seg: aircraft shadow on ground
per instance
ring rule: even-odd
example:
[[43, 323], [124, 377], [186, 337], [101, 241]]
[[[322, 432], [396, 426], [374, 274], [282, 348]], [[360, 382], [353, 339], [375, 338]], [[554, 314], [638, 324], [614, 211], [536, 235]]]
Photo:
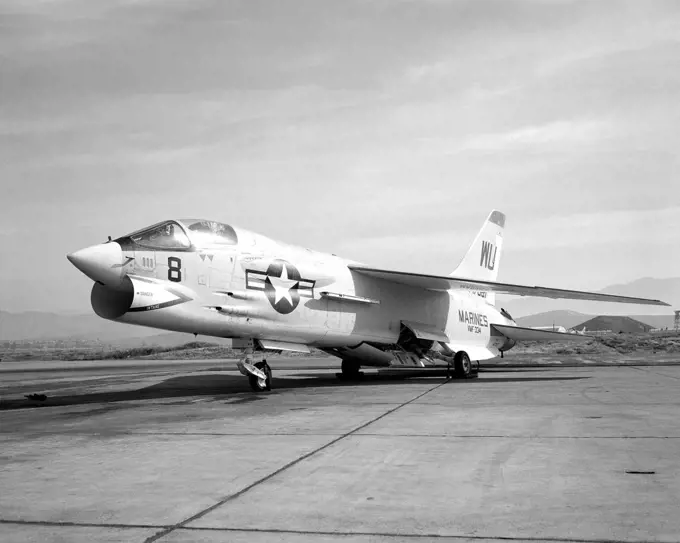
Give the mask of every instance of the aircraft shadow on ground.
[[[192, 397], [203, 396], [212, 396], [216, 401], [227, 400], [231, 397], [240, 398], [244, 401], [253, 401], [266, 398], [267, 393], [253, 393], [245, 377], [239, 375], [209, 374], [202, 373], [172, 377], [153, 385], [139, 389], [50, 396], [44, 401], [32, 400], [25, 398], [0, 401], [0, 410], [40, 407], [71, 406], [87, 404], [155, 400], [176, 398], [182, 403], [188, 403]], [[383, 385], [388, 386], [397, 382], [432, 384], [443, 381], [443, 375], [411, 376], [367, 374], [358, 380], [341, 380], [333, 373], [302, 373], [291, 376], [278, 377], [274, 374], [273, 393], [318, 388], [338, 388]], [[535, 377], [514, 376], [510, 377], [486, 377], [468, 380], [452, 379], [448, 384], [462, 386], [473, 386], [477, 383], [530, 382], [565, 381], [588, 379], [588, 376], [565, 376]]]
[[560, 371], [566, 369], [573, 369], [577, 367], [573, 367], [557, 365], [545, 366], [492, 366], [480, 366], [479, 373], [513, 373], [542, 372]]

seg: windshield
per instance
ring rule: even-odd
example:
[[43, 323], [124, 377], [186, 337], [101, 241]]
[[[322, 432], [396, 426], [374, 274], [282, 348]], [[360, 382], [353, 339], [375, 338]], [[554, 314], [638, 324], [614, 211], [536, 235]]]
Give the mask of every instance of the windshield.
[[132, 234], [130, 237], [135, 244], [146, 247], [156, 249], [187, 249], [191, 245], [189, 239], [180, 225], [172, 221], [168, 221], [149, 228]]
[[188, 220], [182, 220], [193, 243], [198, 247], [213, 246], [236, 245], [238, 241], [236, 233], [231, 226], [219, 222], [204, 220], [190, 219]]

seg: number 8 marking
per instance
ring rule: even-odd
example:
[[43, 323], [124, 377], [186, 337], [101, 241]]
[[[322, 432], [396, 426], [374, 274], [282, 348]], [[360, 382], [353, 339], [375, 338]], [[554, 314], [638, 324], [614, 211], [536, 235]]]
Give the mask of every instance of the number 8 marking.
[[174, 282], [181, 282], [182, 278], [181, 271], [181, 259], [176, 257], [168, 257], [168, 280]]

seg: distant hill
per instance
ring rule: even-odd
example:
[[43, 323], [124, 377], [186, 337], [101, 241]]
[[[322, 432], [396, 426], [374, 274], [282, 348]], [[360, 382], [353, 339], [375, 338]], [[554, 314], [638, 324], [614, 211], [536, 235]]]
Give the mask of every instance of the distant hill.
[[680, 308], [680, 277], [672, 278], [665, 278], [661, 279], [646, 277], [634, 281], [629, 283], [613, 285], [602, 289], [602, 293], [616, 294], [649, 298], [660, 299]]
[[[557, 300], [527, 297], [499, 297], [498, 306], [503, 307], [524, 326], [549, 326], [553, 324], [569, 327], [577, 325], [597, 315], [627, 315], [657, 328], [673, 327], [673, 308], [680, 308], [680, 277], [663, 279], [643, 278], [629, 283], [609, 286], [600, 292], [659, 299], [671, 303], [673, 307], [664, 307]], [[159, 346], [172, 346], [195, 339], [191, 334], [166, 333], [155, 329], [116, 323], [102, 319], [93, 314], [69, 315], [34, 311], [19, 313], [0, 312], [0, 340], [63, 339], [77, 339], [98, 340], [104, 343], [123, 346], [136, 346], [143, 342], [149, 343], [152, 337]], [[581, 322], [573, 322], [582, 317]]]
[[631, 318], [649, 325], [655, 329], [660, 329], [667, 328], [672, 329], [674, 325], [674, 315], [630, 315]]
[[579, 330], [584, 325], [587, 331], [611, 331], [615, 333], [644, 333], [649, 331], [653, 327], [629, 317], [621, 316], [599, 316], [585, 322], [578, 326]]
[[518, 318], [516, 320], [517, 324], [524, 327], [529, 327], [550, 326], [554, 324], [556, 326], [562, 326], [566, 328], [570, 328], [592, 318], [592, 316], [573, 311], [563, 310], [556, 310]]
[[131, 348], [143, 346], [151, 346], [165, 348], [178, 346], [197, 341], [204, 343], [213, 343], [228, 347], [231, 347], [231, 339], [211, 337], [198, 335], [196, 338], [193, 334], [186, 333], [167, 332], [141, 337], [131, 337], [123, 339], [106, 341], [107, 344], [120, 348]]
[[[196, 340], [192, 334], [165, 332], [155, 329], [107, 321], [95, 315], [61, 315], [53, 313], [31, 311], [22, 313], [12, 313], [0, 311], [0, 341], [9, 340], [48, 340], [57, 339], [98, 341], [119, 347], [132, 347], [144, 344], [165, 347], [174, 346]], [[211, 338], [214, 342], [230, 344], [230, 340]]]
[[[518, 325], [528, 327], [545, 326], [549, 326], [553, 325], [568, 328], [576, 327], [581, 329], [583, 323], [597, 316], [598, 315], [590, 315], [568, 310], [555, 310], [517, 318], [516, 321]], [[654, 328], [672, 328], [674, 324], [674, 319], [673, 315], [630, 315], [631, 318], [646, 324]]]
[[62, 315], [51, 313], [34, 311], [21, 313], [11, 313], [0, 311], [0, 340], [49, 339], [64, 338], [81, 339], [124, 339], [130, 337], [142, 337], [157, 334], [157, 331], [103, 320], [95, 315]]
[[[633, 315], [640, 314], [654, 316], [673, 315], [673, 309], [680, 309], [680, 277], [659, 279], [653, 278], [644, 278], [628, 283], [609, 286], [599, 291], [603, 293], [657, 299], [670, 303], [672, 307], [662, 307], [627, 304], [619, 304], [596, 302], [586, 302], [574, 300], [559, 300], [529, 297], [511, 297], [507, 296], [499, 297], [496, 305], [504, 308], [516, 318], [560, 310], [575, 312], [587, 315]], [[555, 285], [546, 280], [543, 286], [558, 287], [563, 287], [566, 285]]]
[[127, 340], [115, 342], [115, 345], [119, 347], [135, 347], [140, 345], [144, 345], [162, 347], [173, 347], [196, 341], [204, 343], [212, 343], [230, 347], [232, 342], [231, 339], [199, 335], [195, 338], [193, 334], [186, 333], [166, 332], [140, 338], [128, 338]]

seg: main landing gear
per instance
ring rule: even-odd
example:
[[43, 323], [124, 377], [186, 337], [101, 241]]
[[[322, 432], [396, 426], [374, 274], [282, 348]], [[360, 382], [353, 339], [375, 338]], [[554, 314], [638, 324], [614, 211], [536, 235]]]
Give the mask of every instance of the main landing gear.
[[456, 376], [460, 378], [469, 378], [472, 372], [472, 364], [468, 354], [463, 351], [458, 351], [454, 357], [454, 371]]
[[[459, 351], [453, 356], [439, 356], [439, 358], [445, 359], [447, 363], [447, 372], [446, 374], [448, 380], [455, 376], [457, 378], [467, 379], [473, 377], [473, 366], [468, 354], [463, 351]], [[453, 366], [453, 377], [451, 373], [452, 364]], [[477, 364], [477, 369], [479, 368], [479, 364]]]
[[360, 365], [358, 362], [350, 360], [342, 360], [341, 367], [341, 373], [336, 375], [340, 378], [344, 380], [358, 380], [363, 376], [363, 372], [360, 371]]
[[272, 370], [264, 358], [261, 362], [253, 363], [253, 358], [254, 344], [251, 340], [246, 348], [244, 360], [238, 362], [237, 365], [240, 372], [247, 377], [251, 387], [255, 392], [270, 391], [272, 387]]

